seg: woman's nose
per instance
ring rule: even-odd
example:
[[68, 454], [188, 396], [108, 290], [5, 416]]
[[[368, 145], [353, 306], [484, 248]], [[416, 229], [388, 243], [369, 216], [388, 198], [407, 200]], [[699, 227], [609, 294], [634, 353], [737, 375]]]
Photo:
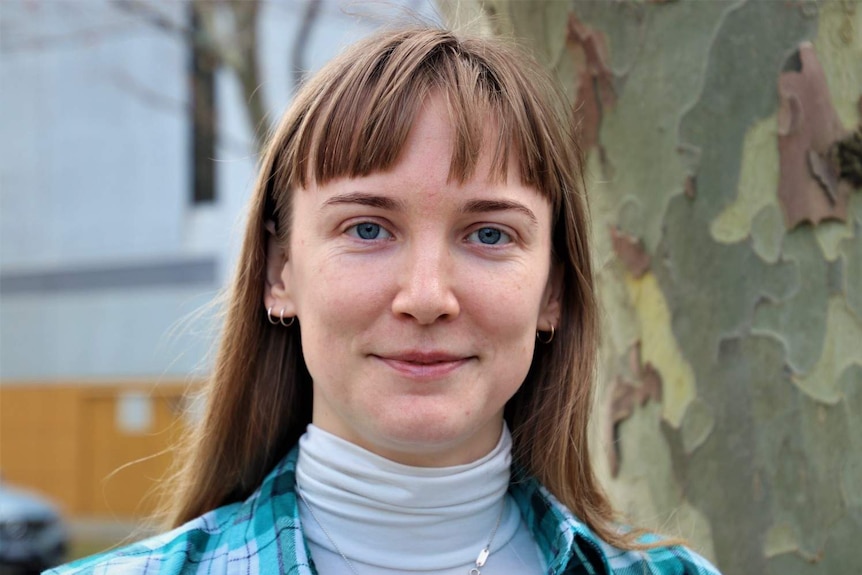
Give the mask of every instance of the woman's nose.
[[399, 275], [398, 291], [392, 303], [392, 310], [396, 315], [413, 317], [420, 324], [430, 325], [439, 320], [451, 320], [458, 316], [461, 307], [452, 286], [452, 261], [448, 248], [440, 246], [440, 248], [428, 249], [417, 248], [406, 253], [402, 271]]

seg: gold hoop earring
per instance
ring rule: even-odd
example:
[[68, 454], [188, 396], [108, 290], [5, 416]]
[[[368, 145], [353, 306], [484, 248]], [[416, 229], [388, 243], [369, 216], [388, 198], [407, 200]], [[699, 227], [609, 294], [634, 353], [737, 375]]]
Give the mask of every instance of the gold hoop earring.
[[285, 323], [284, 318], [284, 312], [285, 308], [282, 308], [280, 313], [279, 316], [279, 322], [282, 326], [287, 327], [288, 327], [292, 326], [295, 320], [295, 316], [291, 316], [289, 322]]
[[543, 344], [549, 344], [554, 338], [555, 332], [555, 328], [552, 324], [550, 332], [550, 336], [545, 339], [542, 338], [541, 335], [543, 332], [537, 330], [536, 337], [539, 342]]
[[278, 325], [279, 321], [273, 319], [272, 312], [273, 307], [269, 307], [266, 311], [267, 318], [270, 324], [274, 325]]

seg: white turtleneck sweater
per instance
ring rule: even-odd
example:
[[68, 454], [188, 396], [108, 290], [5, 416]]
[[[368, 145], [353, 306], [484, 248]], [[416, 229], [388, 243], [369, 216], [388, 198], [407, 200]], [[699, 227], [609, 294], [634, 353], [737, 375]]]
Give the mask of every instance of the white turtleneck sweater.
[[300, 450], [296, 469], [297, 487], [301, 494], [299, 509], [302, 529], [320, 575], [348, 574], [352, 572], [335, 546], [349, 559], [359, 575], [391, 575], [412, 572], [439, 575], [467, 575], [500, 519], [499, 525], [490, 546], [490, 555], [481, 571], [483, 575], [527, 575], [545, 573], [544, 561], [514, 502], [507, 493], [510, 476], [511, 436], [504, 423], [500, 441], [489, 454], [470, 464], [440, 468], [413, 467], [390, 461], [310, 424], [299, 442]]

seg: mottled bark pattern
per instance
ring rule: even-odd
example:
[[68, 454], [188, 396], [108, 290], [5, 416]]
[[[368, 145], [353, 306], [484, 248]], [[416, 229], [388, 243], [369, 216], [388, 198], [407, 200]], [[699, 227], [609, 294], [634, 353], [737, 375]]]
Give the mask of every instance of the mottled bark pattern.
[[780, 104], [778, 113], [779, 149], [780, 166], [778, 194], [788, 229], [806, 221], [816, 224], [825, 219], [846, 220], [847, 205], [851, 191], [851, 183], [839, 180], [840, 166], [829, 161], [829, 153], [833, 146], [844, 138], [846, 133], [832, 104], [826, 79], [812, 43], [804, 42], [788, 61], [792, 69], [785, 69], [779, 79]]
[[[493, 15], [486, 28], [523, 37], [558, 75], [572, 98], [581, 97], [588, 152], [588, 182], [601, 297], [606, 317], [602, 354], [598, 461], [616, 504], [646, 526], [683, 535], [729, 575], [853, 574], [862, 568], [862, 243], [862, 193], [851, 177], [853, 134], [862, 119], [862, 4], [855, 1], [786, 1], [635, 2], [476, 0], [474, 12], [461, 0], [460, 15]], [[648, 379], [631, 366], [634, 347], [638, 364], [655, 372]]]

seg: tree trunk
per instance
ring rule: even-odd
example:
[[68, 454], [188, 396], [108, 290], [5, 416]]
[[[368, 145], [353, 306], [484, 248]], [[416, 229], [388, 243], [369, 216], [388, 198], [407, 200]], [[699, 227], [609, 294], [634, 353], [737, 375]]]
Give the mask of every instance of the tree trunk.
[[856, 574], [862, 565], [862, 204], [859, 124], [862, 107], [862, 9], [860, 2], [744, 1], [679, 2], [464, 0], [443, 12], [453, 19], [481, 19], [486, 30], [520, 36], [558, 76], [581, 110], [599, 289], [605, 317], [597, 414], [597, 459], [614, 502], [640, 525], [684, 536], [726, 574]]

